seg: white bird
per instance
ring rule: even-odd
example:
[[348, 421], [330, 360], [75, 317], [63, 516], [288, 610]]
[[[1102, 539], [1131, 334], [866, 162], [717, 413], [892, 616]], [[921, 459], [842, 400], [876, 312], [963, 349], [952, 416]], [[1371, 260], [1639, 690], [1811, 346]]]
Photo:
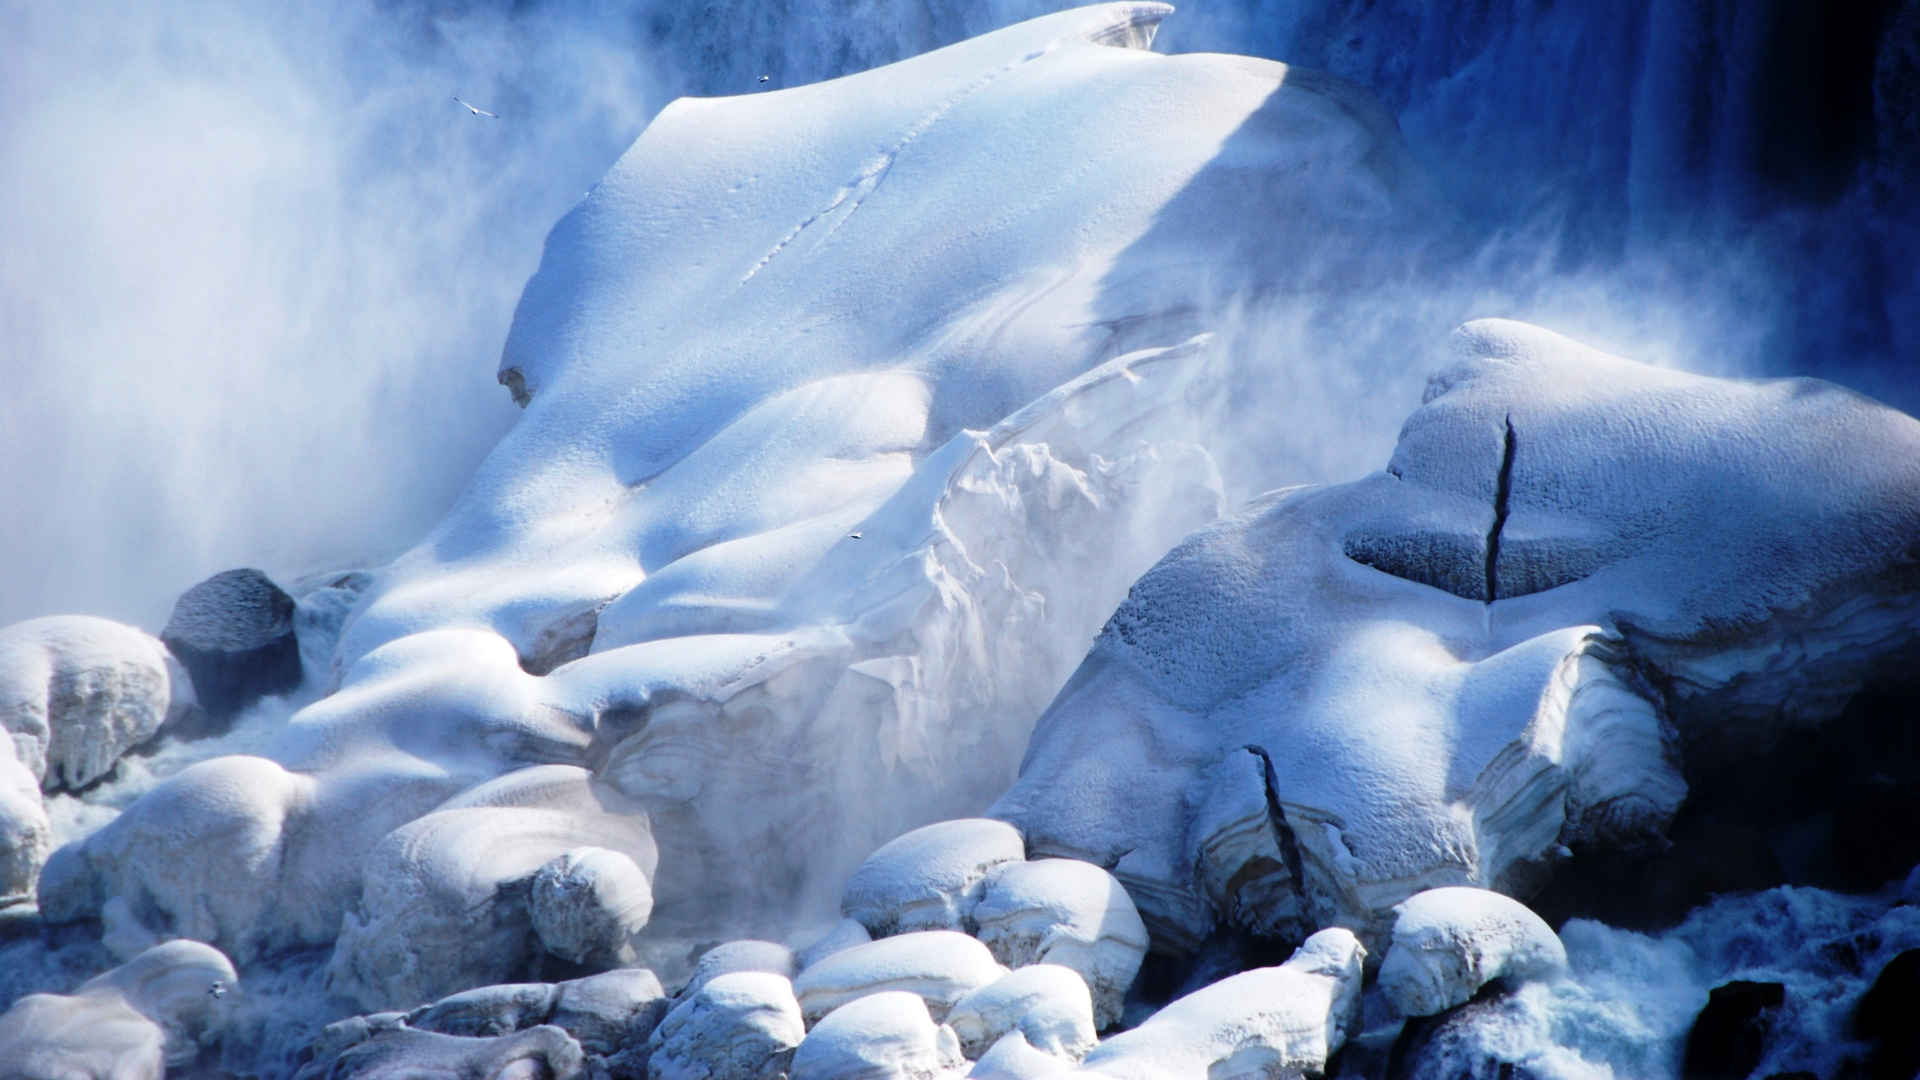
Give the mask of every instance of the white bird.
[[464, 107], [472, 114], [481, 117], [498, 119], [498, 114], [478, 107], [470, 103], [455, 95], [453, 100]]
[[210, 996], [217, 999], [223, 998], [227, 991], [223, 981], [219, 980], [214, 980], [209, 987], [208, 992]]
[[855, 540], [859, 540], [863, 538], [863, 533], [856, 531], [849, 534], [849, 538]]
[[770, 75], [766, 74], [760, 75], [758, 81], [763, 84], [770, 81]]

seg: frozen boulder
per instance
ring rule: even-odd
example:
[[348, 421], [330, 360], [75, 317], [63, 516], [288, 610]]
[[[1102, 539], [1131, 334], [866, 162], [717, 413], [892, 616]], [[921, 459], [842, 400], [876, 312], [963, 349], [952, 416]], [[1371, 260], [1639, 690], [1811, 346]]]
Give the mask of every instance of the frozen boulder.
[[1025, 860], [1025, 847], [1019, 832], [1004, 822], [989, 819], [971, 818], [939, 822], [904, 833], [878, 848], [858, 867], [847, 883], [841, 903], [842, 913], [859, 921], [874, 937], [921, 930], [971, 930], [969, 916], [989, 871], [1002, 864]]
[[966, 1062], [953, 1029], [935, 1023], [919, 995], [897, 991], [883, 991], [842, 1004], [813, 1026], [794, 1055], [790, 1080], [935, 1080], [963, 1068]]
[[446, 772], [401, 756], [356, 763], [321, 780], [257, 756], [231, 755], [196, 763], [156, 785], [106, 826], [51, 855], [37, 887], [41, 910], [50, 921], [61, 922], [98, 915], [113, 897], [125, 897], [154, 933], [208, 941], [243, 963], [268, 951], [329, 943], [340, 933], [342, 916], [359, 888], [360, 861], [386, 832], [437, 805], [450, 794]]
[[328, 968], [330, 988], [370, 1009], [415, 1004], [467, 987], [523, 978], [537, 957], [532, 946], [538, 941], [530, 897], [541, 870], [563, 854], [589, 844], [618, 844], [618, 853], [643, 872], [652, 869], [655, 854], [645, 818], [576, 767], [556, 765], [524, 769], [478, 787], [393, 831], [365, 858], [361, 893], [345, 914]]
[[793, 983], [805, 1017], [811, 1022], [851, 1000], [884, 991], [904, 991], [921, 997], [935, 1020], [943, 1019], [953, 1004], [965, 995], [1000, 978], [1006, 972], [985, 946], [975, 939], [954, 931], [922, 931], [885, 938], [838, 952], [805, 969]]
[[539, 1026], [511, 1034], [488, 1038], [453, 1036], [399, 1026], [387, 1028], [328, 1055], [316, 1055], [296, 1073], [295, 1080], [408, 1080], [425, 1076], [453, 1080], [520, 1080], [524, 1077], [538, 1077], [547, 1080], [586, 1080], [588, 1074], [585, 1055], [578, 1043], [556, 1026]]
[[628, 854], [600, 847], [582, 847], [566, 851], [541, 867], [533, 877], [529, 902], [532, 925], [546, 951], [576, 964], [610, 967], [631, 964], [635, 958], [631, 939], [646, 925], [652, 909], [652, 891], [647, 876]]
[[1336, 928], [1316, 932], [1285, 964], [1235, 974], [1169, 1004], [1137, 1027], [1103, 1041], [1081, 1062], [1087, 1072], [1114, 1080], [1209, 1080], [1218, 1076], [1279, 1078], [1321, 1074], [1358, 1023], [1363, 963], [1366, 951], [1352, 932]]
[[208, 721], [220, 729], [235, 715], [263, 696], [291, 692], [302, 680], [301, 654], [294, 630], [295, 600], [258, 569], [237, 569], [221, 572], [191, 587], [179, 597], [160, 638], [185, 667]]
[[963, 1052], [970, 1059], [977, 1059], [1010, 1032], [1020, 1033], [1024, 1045], [1064, 1062], [1078, 1061], [1097, 1041], [1092, 999], [1084, 980], [1075, 970], [1054, 964], [1038, 963], [1017, 969], [957, 1000], [945, 1019], [960, 1040]]
[[626, 968], [553, 984], [539, 983], [494, 985], [460, 992], [405, 1015], [404, 1025], [415, 1030], [467, 1037], [490, 1038], [547, 1025], [562, 1029], [579, 1043], [591, 1069], [603, 1069], [617, 1076], [644, 1075], [644, 1051], [649, 1037], [667, 1010], [668, 998], [656, 977], [646, 969]]
[[1426, 1016], [1469, 1001], [1485, 984], [1498, 980], [1513, 984], [1555, 976], [1566, 969], [1566, 950], [1549, 925], [1527, 907], [1501, 894], [1469, 887], [1446, 887], [1419, 893], [1398, 905], [1391, 943], [1378, 974], [1379, 985], [1403, 1016]]
[[55, 616], [29, 620], [0, 629], [0, 731], [11, 738], [18, 759], [46, 790], [79, 790], [108, 775], [124, 752], [155, 737], [170, 720], [191, 711], [195, 693], [165, 645], [143, 631], [109, 620], [86, 616]]
[[772, 973], [743, 971], [718, 975], [674, 1005], [649, 1038], [648, 1080], [782, 1080], [805, 1033], [800, 1010], [789, 981]]
[[744, 939], [720, 944], [706, 951], [696, 963], [686, 986], [681, 992], [682, 996], [692, 994], [707, 982], [719, 975], [743, 971], [772, 973], [791, 980], [797, 972], [796, 960], [791, 950], [779, 943], [759, 940]]
[[[1789, 768], [1825, 743], [1868, 745], [1873, 720], [1829, 739], [1808, 736], [1872, 681], [1894, 677], [1920, 642], [1920, 421], [1814, 381], [1735, 382], [1639, 365], [1523, 324], [1486, 320], [1456, 333], [1458, 364], [1434, 378], [1384, 470], [1348, 484], [1280, 490], [1187, 539], [1138, 582], [1037, 727], [1019, 781], [990, 811], [1023, 830], [1031, 854], [1078, 856], [1111, 868], [1137, 902], [1162, 949], [1186, 952], [1225, 921], [1284, 940], [1317, 926], [1349, 925], [1381, 944], [1398, 902], [1428, 887], [1470, 885], [1523, 895], [1552, 877], [1568, 905], [1614, 903], [1645, 920], [1661, 883], [1724, 860], [1744, 816], [1801, 807], [1768, 820], [1831, 839], [1805, 847], [1805, 865], [1844, 871], [1831, 809], [1859, 801], [1863, 754], [1804, 778]], [[1669, 836], [1688, 793], [1724, 801]], [[1621, 860], [1648, 860], [1644, 887], [1618, 888]], [[1704, 898], [1698, 888], [1670, 896], [1672, 914]]]
[[52, 834], [38, 780], [17, 758], [12, 740], [0, 737], [0, 907], [33, 898], [41, 868], [52, 852]]
[[223, 954], [199, 942], [176, 940], [153, 947], [124, 964], [86, 982], [71, 995], [29, 994], [0, 1017], [0, 1059], [8, 1069], [6, 1075], [48, 1080], [85, 1077], [101, 1080], [159, 1080], [168, 1069], [191, 1063], [222, 1036], [239, 988], [235, 969]]
[[545, 1021], [570, 1032], [590, 1055], [614, 1058], [629, 1056], [642, 1048], [667, 1011], [670, 1000], [654, 973], [644, 968], [623, 968], [558, 983], [553, 1011]]
[[551, 1014], [557, 997], [557, 987], [546, 982], [484, 986], [451, 995], [406, 1014], [405, 1022], [408, 1027], [443, 1034], [473, 1037], [492, 1037], [544, 1023]]
[[1066, 859], [1043, 859], [1000, 865], [988, 877], [980, 900], [973, 910], [978, 937], [1000, 962], [1014, 968], [1034, 963], [1059, 964], [1080, 974], [1092, 994], [1096, 1026], [1104, 1029], [1119, 1020], [1122, 1003], [1144, 959], [1149, 942], [1146, 928], [1126, 890], [1111, 874], [1088, 862]]

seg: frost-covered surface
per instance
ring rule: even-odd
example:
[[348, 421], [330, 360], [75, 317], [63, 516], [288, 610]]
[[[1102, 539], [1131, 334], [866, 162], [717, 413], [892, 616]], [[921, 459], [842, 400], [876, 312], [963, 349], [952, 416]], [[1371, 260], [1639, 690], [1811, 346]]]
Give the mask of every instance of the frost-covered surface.
[[1551, 927], [1518, 901], [1486, 890], [1461, 887], [1445, 887], [1421, 892], [1398, 905], [1389, 950], [1378, 973], [1378, 984], [1404, 1016], [1427, 1016], [1469, 1001], [1487, 983], [1499, 979], [1514, 985], [1559, 974], [1566, 966], [1566, 951]]
[[[1346, 485], [1281, 491], [1185, 542], [1139, 582], [1038, 727], [1018, 783], [992, 811], [1022, 829], [1032, 854], [1067, 854], [1113, 867], [1166, 948], [1186, 950], [1222, 921], [1284, 937], [1333, 923], [1353, 926], [1382, 942], [1392, 905], [1425, 888], [1451, 884], [1527, 890], [1569, 846], [1605, 851], [1655, 844], [1687, 793], [1676, 751], [1728, 740], [1764, 747], [1784, 729], [1820, 723], [1920, 636], [1920, 588], [1911, 543], [1920, 526], [1920, 421], [1815, 381], [1735, 382], [1636, 365], [1522, 324], [1483, 320], [1457, 333], [1458, 365], [1435, 377], [1385, 471]], [[1177, 814], [1137, 814], [1141, 805], [1179, 807]]]

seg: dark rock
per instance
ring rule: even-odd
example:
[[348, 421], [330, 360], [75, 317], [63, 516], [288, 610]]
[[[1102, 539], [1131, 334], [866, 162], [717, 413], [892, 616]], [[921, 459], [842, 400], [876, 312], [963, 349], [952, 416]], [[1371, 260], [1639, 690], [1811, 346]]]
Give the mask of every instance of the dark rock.
[[1785, 991], [1782, 983], [1736, 980], [1714, 988], [1687, 1036], [1681, 1076], [1690, 1080], [1746, 1080], [1761, 1062], [1776, 1010], [1785, 1002]]
[[1907, 1080], [1920, 1074], [1920, 1025], [1913, 1020], [1920, 1012], [1920, 949], [1910, 949], [1897, 955], [1885, 966], [1856, 1006], [1852, 1021], [1854, 1036], [1872, 1046], [1864, 1065], [1864, 1075], [1875, 1080]]
[[238, 569], [219, 573], [187, 590], [177, 601], [160, 639], [187, 669], [207, 722], [202, 730], [168, 732], [189, 738], [223, 732], [235, 715], [264, 696], [292, 691], [301, 683], [302, 665], [293, 623], [296, 601], [257, 569]]

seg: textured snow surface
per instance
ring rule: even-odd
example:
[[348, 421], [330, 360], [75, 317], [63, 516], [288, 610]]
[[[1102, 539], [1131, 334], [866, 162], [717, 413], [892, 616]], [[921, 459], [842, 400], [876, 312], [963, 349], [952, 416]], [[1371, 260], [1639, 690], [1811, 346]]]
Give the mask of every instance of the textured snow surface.
[[1382, 944], [1394, 903], [1443, 884], [1527, 890], [1570, 843], [1622, 848], [1655, 842], [1687, 792], [1672, 752], [1676, 721], [1706, 715], [1716, 737], [1762, 741], [1783, 725], [1818, 723], [1920, 632], [1912, 538], [1920, 532], [1920, 421], [1819, 381], [1733, 382], [1637, 365], [1523, 324], [1487, 320], [1457, 332], [1458, 365], [1435, 377], [1385, 471], [1346, 485], [1281, 491], [1185, 542], [1139, 582], [1038, 726], [1018, 783], [992, 811], [1022, 830], [1032, 855], [1065, 854], [1113, 867], [1166, 948], [1188, 949], [1221, 921], [1284, 936], [1331, 924], [1352, 926]]

